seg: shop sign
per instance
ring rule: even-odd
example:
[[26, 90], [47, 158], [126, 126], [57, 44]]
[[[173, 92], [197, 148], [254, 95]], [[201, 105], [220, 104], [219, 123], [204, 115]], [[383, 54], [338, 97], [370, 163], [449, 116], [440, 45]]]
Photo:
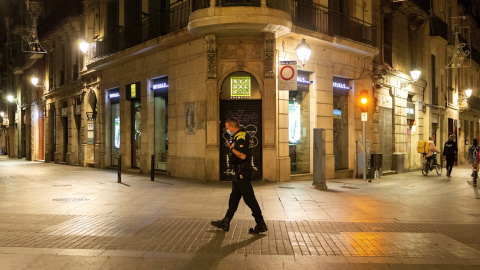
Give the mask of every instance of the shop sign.
[[158, 78], [153, 80], [152, 90], [165, 89], [169, 87], [168, 82], [168, 76], [163, 76], [165, 77]]
[[234, 98], [236, 97], [239, 98], [251, 97], [251, 78], [249, 77], [231, 77], [231, 97]]
[[4, 119], [3, 117], [3, 125], [8, 126], [9, 124], [9, 119], [5, 117]]
[[297, 61], [279, 61], [279, 69], [278, 84], [279, 90], [297, 90]]
[[128, 84], [126, 87], [126, 96], [127, 100], [138, 99], [140, 98], [140, 82], [135, 82], [137, 83]]
[[309, 75], [310, 77], [311, 72], [302, 70], [298, 70], [297, 83], [297, 90], [300, 91], [309, 91], [309, 86], [314, 82], [309, 80]]
[[112, 92], [109, 94], [109, 98], [111, 99], [115, 98], [119, 98], [120, 96], [120, 94], [117, 90], [116, 92]]
[[68, 116], [67, 113], [67, 107], [63, 107], [65, 108], [61, 108], [61, 116], [63, 117], [67, 117]]

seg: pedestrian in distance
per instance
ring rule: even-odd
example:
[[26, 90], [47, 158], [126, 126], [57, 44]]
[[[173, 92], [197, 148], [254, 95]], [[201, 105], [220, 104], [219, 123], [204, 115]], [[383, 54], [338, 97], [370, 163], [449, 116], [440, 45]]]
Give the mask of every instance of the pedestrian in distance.
[[444, 143], [443, 153], [443, 157], [446, 161], [446, 163], [447, 177], [451, 177], [451, 174], [455, 160], [455, 157], [458, 151], [457, 145], [455, 141], [455, 135], [451, 134], [448, 141]]
[[232, 138], [230, 141], [226, 139], [226, 143], [230, 149], [229, 159], [230, 163], [233, 167], [236, 176], [232, 182], [232, 189], [229, 200], [229, 207], [224, 218], [220, 220], [214, 220], [210, 224], [225, 231], [229, 231], [231, 221], [237, 209], [242, 197], [244, 201], [251, 210], [256, 222], [256, 226], [249, 229], [249, 233], [256, 234], [268, 231], [268, 229], [265, 222], [259, 205], [255, 196], [251, 181], [253, 171], [251, 165], [251, 160], [250, 137], [243, 127], [241, 127], [237, 119], [232, 117], [225, 122], [225, 127], [227, 132]]
[[[467, 157], [469, 161], [472, 165], [472, 172], [471, 176], [473, 177], [474, 173], [478, 168], [478, 160], [479, 160], [478, 156], [480, 151], [479, 150], [478, 141], [475, 137], [473, 140], [473, 144], [469, 147], [468, 151], [468, 155]], [[476, 183], [474, 183], [474, 188], [476, 185]]]

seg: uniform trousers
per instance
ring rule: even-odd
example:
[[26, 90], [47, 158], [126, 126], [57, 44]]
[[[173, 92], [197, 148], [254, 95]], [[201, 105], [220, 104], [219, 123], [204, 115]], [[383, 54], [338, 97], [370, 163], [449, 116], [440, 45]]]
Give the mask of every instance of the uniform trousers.
[[252, 174], [251, 169], [246, 169], [241, 171], [235, 170], [235, 178], [232, 182], [232, 189], [229, 200], [229, 209], [228, 209], [225, 217], [231, 220], [233, 217], [237, 209], [242, 196], [244, 201], [251, 210], [252, 211], [252, 215], [257, 223], [263, 221], [262, 213], [256, 198], [254, 192], [251, 182]]

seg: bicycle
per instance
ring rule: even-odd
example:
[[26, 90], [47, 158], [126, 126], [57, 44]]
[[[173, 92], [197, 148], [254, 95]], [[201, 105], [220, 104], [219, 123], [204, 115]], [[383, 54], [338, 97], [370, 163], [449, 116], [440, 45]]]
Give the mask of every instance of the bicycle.
[[[444, 167], [440, 164], [432, 164], [430, 167], [427, 161], [426, 161], [422, 163], [422, 174], [425, 176], [427, 176], [431, 170], [432, 172], [435, 168], [437, 175], [441, 175], [442, 173], [442, 167]], [[433, 160], [432, 158], [430, 162], [433, 162]], [[423, 154], [424, 158], [426, 154]]]

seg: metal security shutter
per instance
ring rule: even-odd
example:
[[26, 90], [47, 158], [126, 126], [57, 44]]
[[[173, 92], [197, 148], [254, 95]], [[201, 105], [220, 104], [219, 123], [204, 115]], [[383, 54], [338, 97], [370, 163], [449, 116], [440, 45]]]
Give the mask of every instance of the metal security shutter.
[[383, 159], [382, 166], [383, 172], [392, 171], [392, 156], [393, 154], [392, 149], [393, 145], [392, 132], [392, 109], [383, 108], [379, 108], [379, 147], [380, 151], [383, 155]]
[[227, 156], [230, 151], [225, 141], [229, 136], [225, 129], [225, 120], [230, 117], [234, 117], [238, 119], [241, 126], [243, 126], [250, 135], [253, 140], [252, 153], [252, 160], [251, 162], [254, 169], [253, 180], [262, 180], [262, 100], [251, 100], [245, 101], [241, 100], [237, 101], [225, 100], [221, 100], [220, 103], [220, 149], [220, 180], [229, 181], [233, 180], [232, 170], [227, 167]]

